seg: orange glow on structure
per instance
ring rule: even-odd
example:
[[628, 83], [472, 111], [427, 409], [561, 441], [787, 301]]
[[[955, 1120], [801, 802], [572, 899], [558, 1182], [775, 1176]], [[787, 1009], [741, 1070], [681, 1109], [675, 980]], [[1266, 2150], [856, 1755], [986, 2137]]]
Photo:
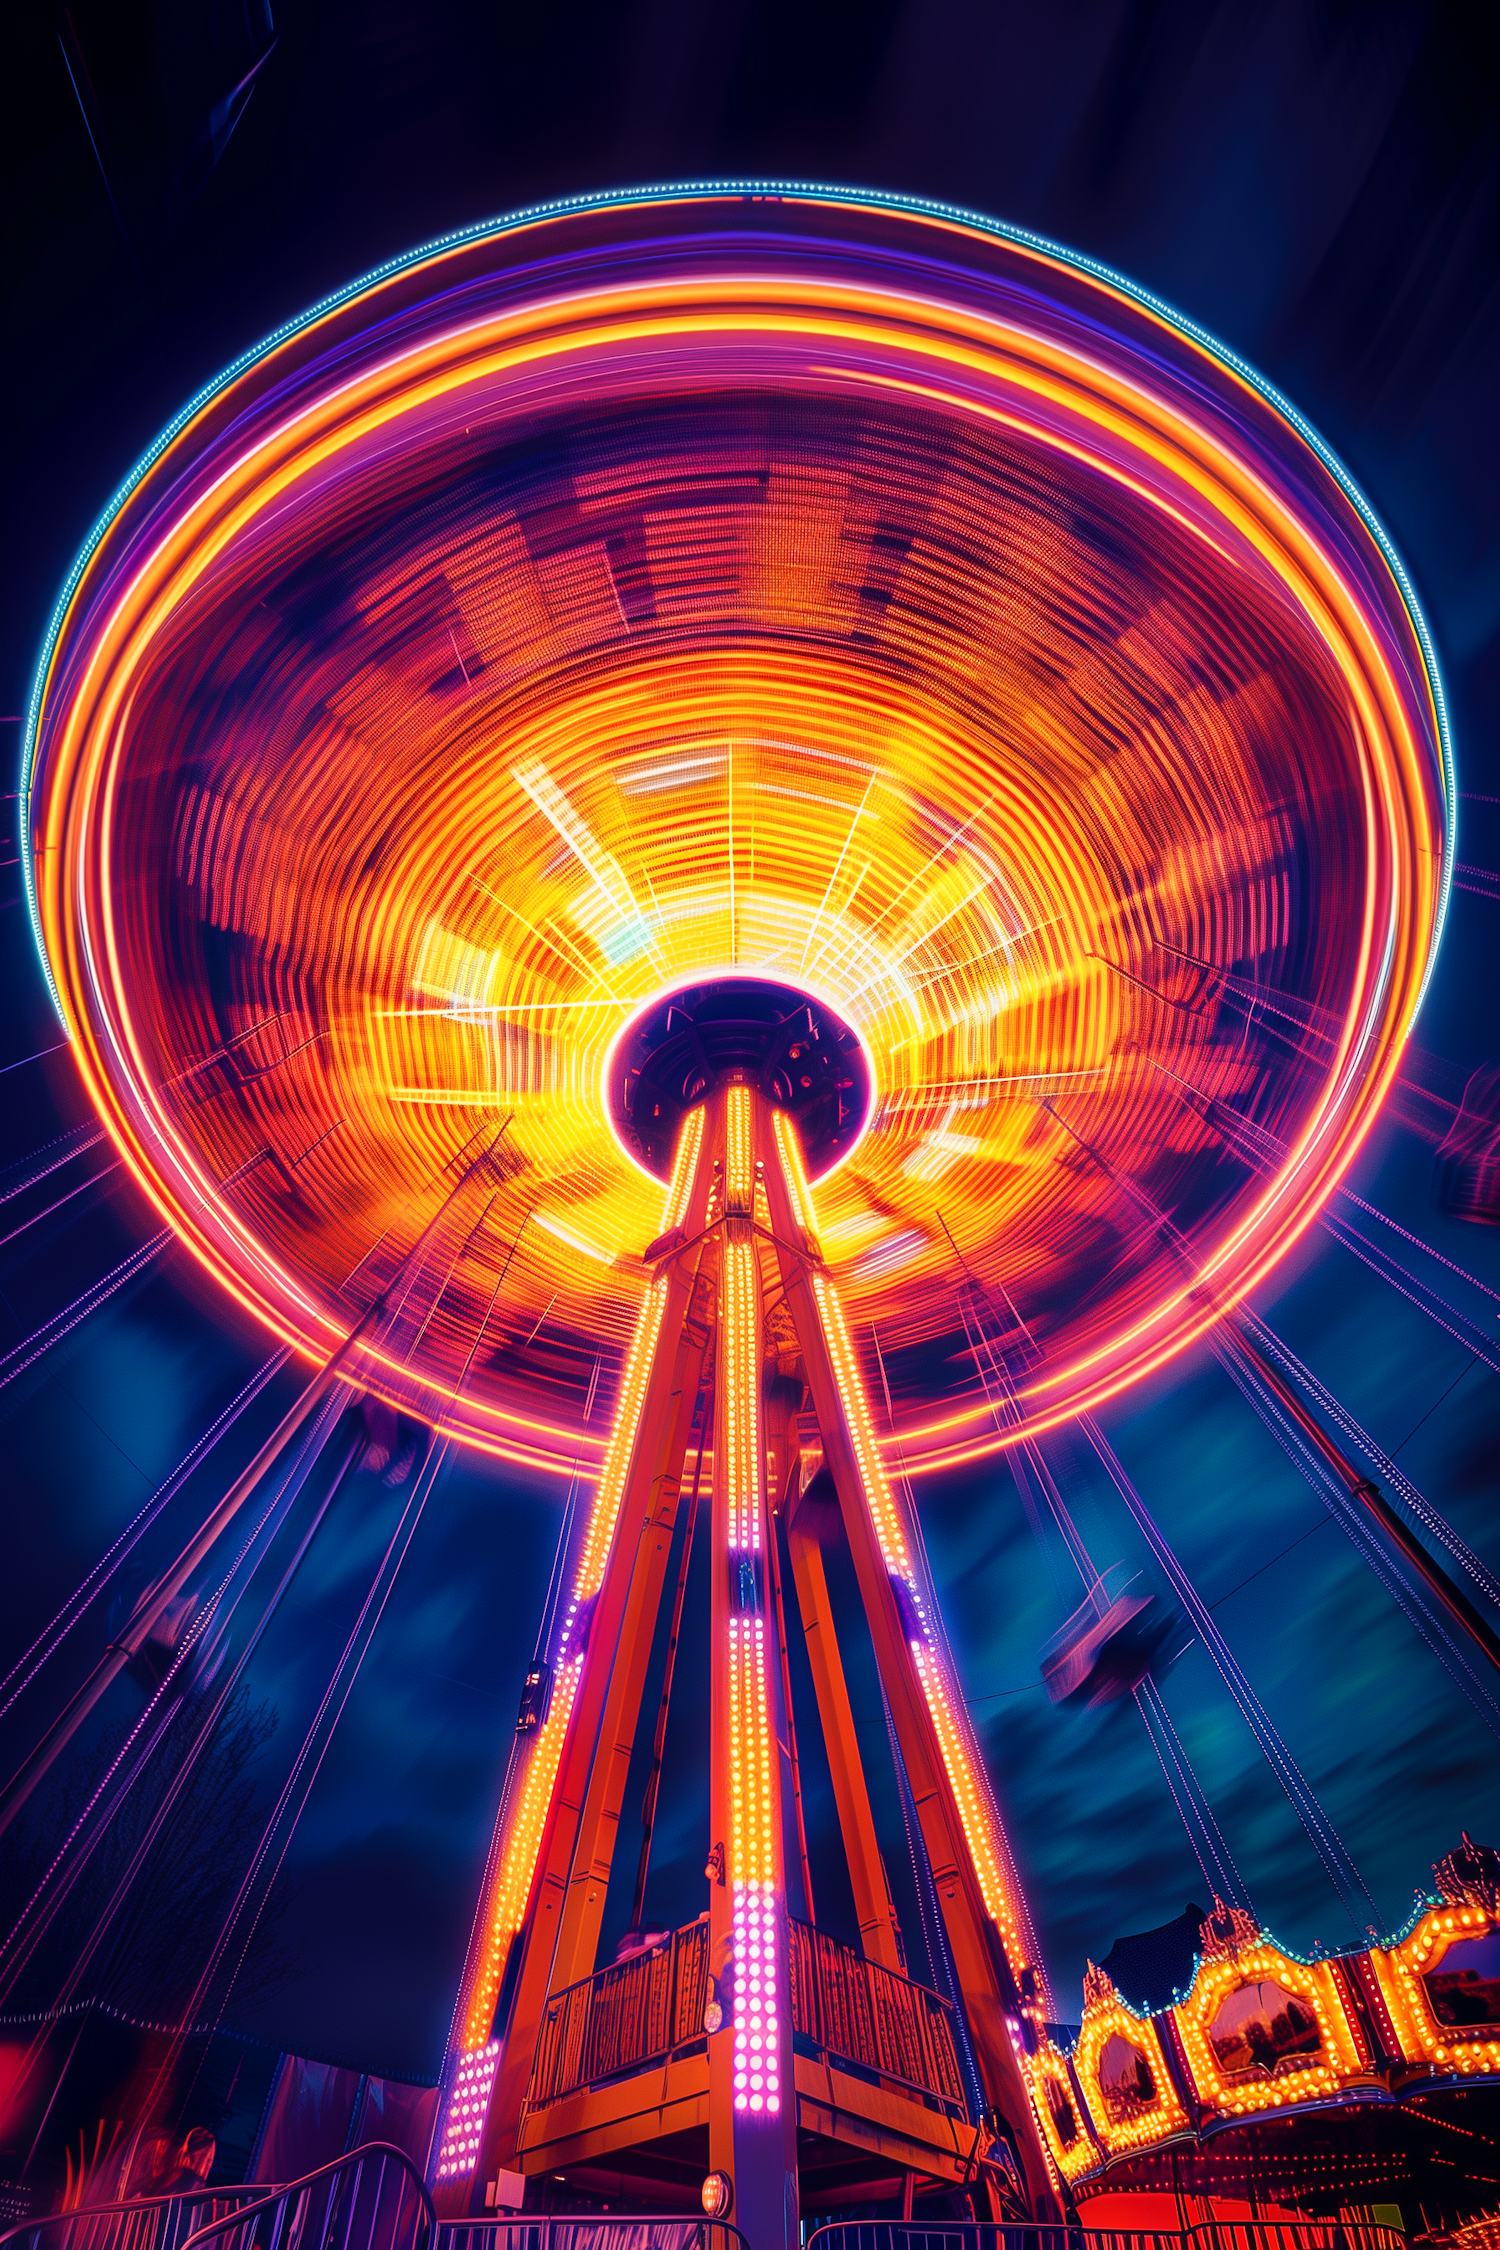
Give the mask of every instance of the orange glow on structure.
[[[1086, 2105], [1093, 2133], [1106, 2157], [1149, 2146], [1187, 2129], [1190, 2120], [1173, 2086], [1156, 2025], [1149, 2016], [1140, 2016], [1119, 1997], [1101, 1971], [1093, 1970], [1086, 1983], [1083, 2019], [1072, 2057], [1076, 2079]], [[1100, 2068], [1112, 2040], [1139, 2055], [1146, 2077], [1124, 2093], [1112, 2091], [1110, 2074]]]
[[1048, 2040], [1043, 2041], [1036, 2056], [1028, 2059], [1027, 2082], [1039, 2125], [1043, 2148], [1056, 2173], [1072, 2182], [1095, 2167], [1099, 2160], [1098, 2148], [1090, 2137], [1086, 2113], [1080, 2114], [1078, 2099], [1064, 2060]]
[[[1257, 1941], [1224, 1959], [1200, 1963], [1188, 2001], [1172, 2010], [1197, 2094], [1204, 2107], [1228, 2116], [1240, 2116], [1332, 2096], [1350, 2079], [1364, 2075], [1369, 2067], [1351, 2023], [1334, 1968], [1327, 1962], [1299, 1963], [1267, 1941]], [[1306, 2052], [1285, 2054], [1273, 2071], [1252, 2061], [1242, 2073], [1230, 2072], [1210, 2033], [1226, 2004], [1241, 1993], [1251, 1997], [1259, 1985], [1291, 1996], [1314, 2026]]]
[[1426, 1914], [1403, 1943], [1388, 1950], [1372, 1949], [1369, 1958], [1404, 2053], [1410, 2063], [1430, 2065], [1435, 2074], [1493, 2074], [1500, 2070], [1500, 1982], [1491, 1971], [1487, 1996], [1495, 2021], [1444, 2021], [1438, 2013], [1425, 1980], [1442, 1972], [1445, 1958], [1454, 1946], [1495, 1938], [1500, 1929], [1500, 1919], [1476, 1906], [1445, 1904]]
[[533, 1745], [503, 1850], [500, 1878], [489, 1915], [489, 1945], [471, 1994], [460, 2043], [466, 2048], [478, 2048], [487, 2042], [511, 1941], [523, 1924], [531, 1890], [541, 1838], [551, 1804], [560, 1759], [583, 1659], [578, 1656], [559, 1671], [554, 1688], [552, 1708]]
[[[996, 1808], [982, 1777], [982, 1766], [962, 1698], [940, 1639], [932, 1591], [914, 1565], [915, 1546], [875, 1442], [867, 1395], [837, 1291], [816, 1266], [810, 1273], [813, 1296], [860, 1478], [864, 1500], [887, 1572], [898, 1589], [903, 1626], [985, 1911], [994, 1924], [1018, 1989], [1028, 1969], [1036, 1982], [1038, 2015], [1047, 2014], [1046, 1980]], [[817, 1242], [812, 1203], [794, 1133], [778, 1114], [773, 1119], [774, 1150], [767, 1159], [780, 1162], [791, 1206], [815, 1255]], [[1044, 2144], [1067, 2171], [1056, 2117], [1047, 2109], [1046, 2053], [1031, 2054], [1017, 2036], [1016, 2059], [1037, 2115]]]

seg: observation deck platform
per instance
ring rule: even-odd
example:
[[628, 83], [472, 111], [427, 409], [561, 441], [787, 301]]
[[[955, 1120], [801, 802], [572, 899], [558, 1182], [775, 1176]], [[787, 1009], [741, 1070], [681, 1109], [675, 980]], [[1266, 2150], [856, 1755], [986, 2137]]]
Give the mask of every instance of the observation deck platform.
[[[709, 2076], [704, 2019], [709, 1993], [709, 1931], [705, 1919], [680, 1930], [658, 1948], [607, 1968], [553, 1996], [538, 2046], [520, 2132], [520, 2168], [596, 2192], [646, 2193], [694, 2209], [708, 2162]], [[789, 1926], [798, 2159], [803, 2210], [831, 2208], [857, 2197], [898, 2192], [913, 2174], [917, 2193], [952, 2188], [971, 2173], [976, 2133], [961, 2071], [954, 2012], [940, 1996], [794, 1919]]]

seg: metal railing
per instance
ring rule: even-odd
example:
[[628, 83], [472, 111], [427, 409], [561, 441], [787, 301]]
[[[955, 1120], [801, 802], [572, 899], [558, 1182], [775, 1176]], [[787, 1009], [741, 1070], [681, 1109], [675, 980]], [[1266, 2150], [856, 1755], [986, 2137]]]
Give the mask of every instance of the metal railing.
[[914, 2219], [908, 2222], [833, 2222], [809, 2231], [805, 2250], [1192, 2250], [1187, 2238], [1176, 2231], [1078, 2228], [1057, 2224], [1017, 2224]]
[[[437, 2222], [422, 2176], [406, 2155], [391, 2145], [373, 2142], [283, 2188], [228, 2188], [37, 2217], [0, 2230], [0, 2250], [752, 2250], [738, 2227], [682, 2213], [477, 2218]], [[1283, 2222], [1217, 2219], [1177, 2231], [1039, 2224], [914, 2220], [829, 2222], [808, 2232], [805, 2250], [1409, 2250], [1405, 2235], [1386, 2226], [1336, 2219]]]
[[1380, 2224], [1344, 2219], [1268, 2222], [1248, 2220], [1212, 2220], [1194, 2225], [1188, 2232], [1194, 2250], [1408, 2250], [1407, 2237], [1402, 2232]]
[[[708, 1924], [700, 1921], [677, 1931], [666, 1944], [601, 1970], [561, 1991], [549, 2002], [538, 2042], [528, 2092], [528, 2108], [539, 2108], [579, 2089], [652, 2063], [703, 2037], [708, 1975]], [[790, 1923], [789, 1960], [793, 2031], [826, 2054], [936, 2098], [956, 2115], [968, 2116], [951, 2009], [941, 1997], [794, 1918]]]
[[181, 2250], [432, 2250], [437, 2220], [423, 2176], [406, 2153], [389, 2143], [373, 2141], [294, 2182], [262, 2192], [258, 2199], [199, 2227], [182, 2242]]
[[265, 2188], [252, 2185], [153, 2197], [38, 2216], [15, 2222], [0, 2231], [0, 2250], [96, 2250], [180, 2250], [192, 2233], [265, 2195]]
[[579, 2088], [625, 2072], [703, 2037], [708, 1973], [708, 1924], [700, 1921], [675, 1932], [669, 1943], [604, 1969], [556, 1994], [548, 2004], [534, 2059], [527, 2106], [541, 2107]]
[[830, 2222], [809, 2232], [804, 2250], [1409, 2250], [1404, 2234], [1380, 2225], [1329, 2219], [1288, 2222], [1221, 2220], [1198, 2223], [1180, 2231], [1077, 2227], [1044, 2223], [997, 2223], [915, 2220]]
[[793, 2029], [831, 2055], [933, 2095], [958, 2114], [967, 2118], [967, 2104], [959, 2067], [951, 2008], [937, 1993], [869, 1959], [805, 1923], [790, 1920], [790, 1959]]
[[743, 2234], [731, 2223], [675, 2214], [665, 2215], [510, 2218], [440, 2221], [435, 2250], [751, 2250]]

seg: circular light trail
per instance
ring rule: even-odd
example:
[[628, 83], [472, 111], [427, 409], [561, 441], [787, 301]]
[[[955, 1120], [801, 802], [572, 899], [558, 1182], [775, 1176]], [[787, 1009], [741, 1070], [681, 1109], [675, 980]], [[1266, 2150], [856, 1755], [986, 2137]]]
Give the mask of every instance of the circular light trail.
[[670, 989], [738, 976], [807, 992], [857, 1033], [874, 1081], [868, 1128], [818, 1192], [820, 1238], [861, 1350], [878, 1342], [908, 1468], [954, 1464], [1007, 1442], [994, 1378], [1036, 1429], [1098, 1402], [1165, 1361], [1270, 1271], [1327, 1197], [1379, 1110], [1428, 973], [1448, 883], [1451, 777], [1426, 639], [1388, 542], [1313, 435], [1238, 362], [1112, 275], [969, 215], [846, 191], [718, 186], [554, 207], [438, 244], [346, 291], [234, 367], [151, 453], [80, 558], [43, 657], [28, 743], [32, 897], [47, 964], [89, 1091], [145, 1191], [222, 1283], [297, 1349], [326, 1356], [375, 1294], [376, 1245], [411, 1244], [473, 1152], [490, 1150], [482, 1214], [455, 1253], [393, 1394], [505, 1458], [597, 1468], [608, 1396], [633, 1330], [661, 1193], [610, 1132], [606, 1065], [623, 1029]]

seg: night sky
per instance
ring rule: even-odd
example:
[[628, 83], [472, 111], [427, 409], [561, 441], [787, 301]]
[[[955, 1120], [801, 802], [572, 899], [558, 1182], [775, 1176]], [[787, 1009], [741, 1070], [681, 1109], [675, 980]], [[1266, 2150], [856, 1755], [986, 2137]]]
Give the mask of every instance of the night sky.
[[[1029, 6], [961, 0], [474, 7], [461, 0], [286, 0], [248, 106], [211, 170], [199, 126], [260, 50], [253, 14], [204, 0], [76, 0], [69, 14], [30, 10], [9, 105], [24, 155], [11, 188], [0, 709], [20, 713], [53, 595], [96, 513], [159, 426], [219, 366], [328, 289], [439, 232], [548, 195], [682, 176], [777, 173], [907, 190], [966, 203], [1108, 261], [1183, 310], [1256, 365], [1307, 413], [1364, 487], [1404, 556], [1432, 627], [1449, 694], [1460, 777], [1460, 861], [1500, 868], [1500, 450], [1494, 427], [1500, 344], [1500, 109], [1462, 12], [1415, 6]], [[378, 2070], [436, 2072], [565, 1495], [463, 1459], [442, 1473], [287, 1860], [295, 1894], [280, 1927], [302, 1964], [276, 1997], [228, 2015], [276, 2044]], [[1197, 1354], [1108, 1414], [1109, 1433], [1392, 1923], [1463, 1828], [1498, 1841], [1495, 1740], [1207, 1355]], [[1134, 1709], [1057, 1710], [1037, 1682], [1039, 1651], [1079, 1592], [1036, 1542], [1005, 1466], [921, 1488], [932, 1566], [1064, 2015], [1076, 2017], [1084, 1957], [1177, 1914], [1203, 1884]], [[0, 1396], [0, 1482], [6, 1494], [0, 1640], [7, 1664], [271, 1349], [179, 1252], [169, 1252]], [[1500, 1378], [1317, 1228], [1257, 1307], [1496, 1569]], [[1162, 1689], [1265, 1923], [1294, 1946], [1355, 1938], [1303, 1832], [1201, 1649], [1187, 1650]], [[271, 1801], [401, 1503], [366, 1473], [346, 1486], [250, 1673], [280, 1723], [255, 1772]], [[0, 876], [0, 1169], [82, 1120], [67, 1054], [23, 1061], [57, 1040], [19, 897], [12, 797]], [[112, 1172], [0, 1250], [0, 1353], [117, 1264], [155, 1225]], [[1500, 1054], [1500, 903], [1459, 889], [1418, 1033], [1417, 1075], [1452, 1086]], [[675, 1923], [703, 1904], [704, 1585], [691, 1593], [648, 1912]], [[1349, 1185], [1490, 1288], [1500, 1288], [1500, 1238], [1434, 1208], [1431, 1148], [1394, 1115], [1367, 1146]], [[295, 1387], [285, 1371], [139, 1551], [130, 1594], [164, 1563]], [[0, 1728], [7, 1769], [108, 1635], [103, 1603], [74, 1637], [77, 1653]], [[1143, 1565], [1137, 1534], [1080, 1454], [1074, 1500], [1096, 1561]], [[873, 1759], [899, 1904], [908, 1894], [875, 1680], [855, 1662], [851, 1687]], [[830, 1922], [848, 1910], [814, 1758], [815, 1882]], [[1492, 1334], [1497, 1306], [1413, 1247], [1402, 1256]], [[606, 1939], [625, 1925], [635, 1851], [628, 1809]], [[99, 1171], [97, 1150], [56, 1191]]]

